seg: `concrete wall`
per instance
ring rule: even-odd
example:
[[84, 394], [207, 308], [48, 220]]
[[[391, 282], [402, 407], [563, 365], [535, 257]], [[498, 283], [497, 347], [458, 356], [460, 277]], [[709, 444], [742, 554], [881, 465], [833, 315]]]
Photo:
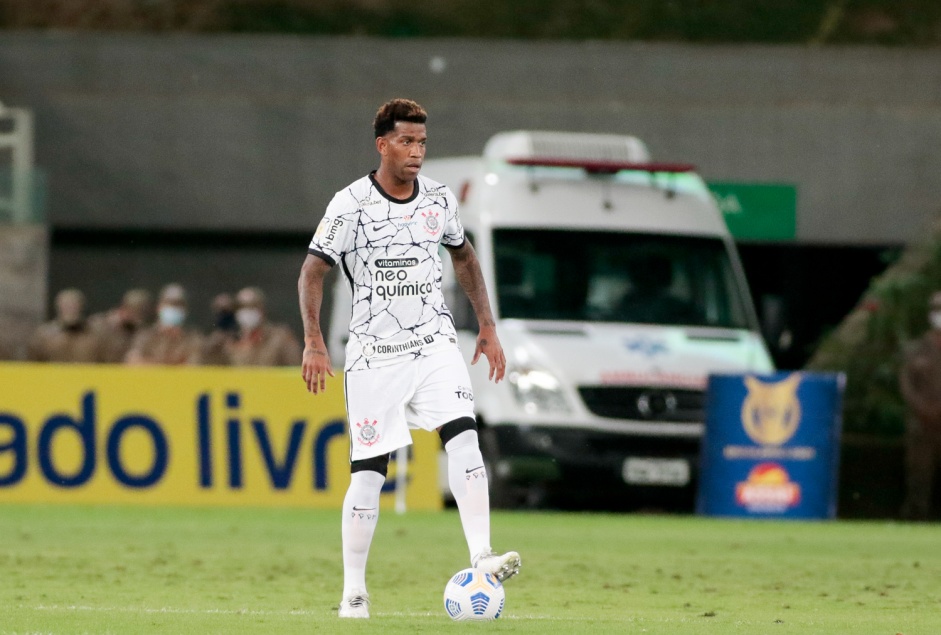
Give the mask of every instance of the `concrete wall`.
[[45, 228], [36, 226], [0, 226], [0, 360], [22, 358], [25, 354], [25, 345], [30, 334], [45, 317], [48, 270], [48, 234]]
[[0, 33], [0, 99], [36, 109], [37, 162], [49, 175], [49, 220], [56, 226], [312, 231], [332, 193], [376, 164], [369, 123], [377, 105], [391, 96], [412, 96], [430, 109], [431, 155], [476, 153], [495, 131], [525, 127], [632, 133], [646, 140], [657, 159], [694, 161], [709, 180], [797, 183], [799, 190], [798, 239], [805, 242], [840, 244], [899, 244], [918, 236], [928, 219], [941, 208], [941, 51], [866, 48], [720, 47], [618, 43], [531, 43], [502, 41], [396, 40], [246, 36], [170, 36]]

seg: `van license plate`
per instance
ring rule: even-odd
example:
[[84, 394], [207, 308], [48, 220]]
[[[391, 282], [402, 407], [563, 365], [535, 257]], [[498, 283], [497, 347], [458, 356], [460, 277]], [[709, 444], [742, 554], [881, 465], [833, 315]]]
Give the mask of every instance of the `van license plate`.
[[687, 485], [690, 481], [690, 467], [688, 461], [681, 459], [642, 458], [631, 457], [624, 461], [622, 472], [623, 479], [627, 484], [636, 485], [656, 485], [681, 487]]

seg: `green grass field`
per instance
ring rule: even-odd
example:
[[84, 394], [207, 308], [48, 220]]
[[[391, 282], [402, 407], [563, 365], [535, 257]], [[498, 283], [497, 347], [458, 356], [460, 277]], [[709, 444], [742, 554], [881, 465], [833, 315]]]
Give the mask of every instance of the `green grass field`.
[[457, 512], [383, 514], [372, 550], [369, 576], [373, 620], [340, 623], [335, 612], [341, 585], [338, 512], [303, 510], [203, 509], [5, 505], [0, 506], [0, 633], [104, 634], [165, 633], [416, 633], [462, 630], [524, 633], [803, 634], [941, 634], [941, 526], [851, 522], [815, 523], [738, 521], [684, 517], [548, 513], [498, 513], [493, 518], [494, 547], [520, 550], [524, 564], [522, 575], [507, 584], [507, 609], [496, 623], [455, 625], [444, 614], [440, 595], [450, 574], [468, 564]]

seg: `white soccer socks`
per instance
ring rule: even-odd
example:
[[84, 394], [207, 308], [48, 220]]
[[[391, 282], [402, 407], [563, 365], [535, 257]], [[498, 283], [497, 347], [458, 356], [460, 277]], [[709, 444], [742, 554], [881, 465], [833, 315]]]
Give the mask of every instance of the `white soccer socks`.
[[343, 515], [341, 528], [344, 571], [343, 597], [346, 598], [365, 593], [366, 586], [365, 575], [368, 553], [378, 520], [380, 493], [386, 478], [376, 472], [367, 470], [353, 473], [350, 485], [345, 497], [342, 510]]
[[473, 430], [466, 430], [453, 438], [444, 446], [448, 456], [448, 471], [449, 485], [457, 505], [471, 558], [490, 549], [490, 513], [488, 483], [487, 475], [479, 445], [477, 432]]

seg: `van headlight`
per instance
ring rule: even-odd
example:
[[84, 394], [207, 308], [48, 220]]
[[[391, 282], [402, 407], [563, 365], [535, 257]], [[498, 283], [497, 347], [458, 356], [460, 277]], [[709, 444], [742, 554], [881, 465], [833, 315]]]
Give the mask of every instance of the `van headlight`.
[[529, 414], [546, 413], [570, 413], [571, 409], [562, 391], [562, 384], [556, 376], [546, 370], [530, 368], [512, 370], [507, 374], [507, 379], [515, 398], [525, 412]]

